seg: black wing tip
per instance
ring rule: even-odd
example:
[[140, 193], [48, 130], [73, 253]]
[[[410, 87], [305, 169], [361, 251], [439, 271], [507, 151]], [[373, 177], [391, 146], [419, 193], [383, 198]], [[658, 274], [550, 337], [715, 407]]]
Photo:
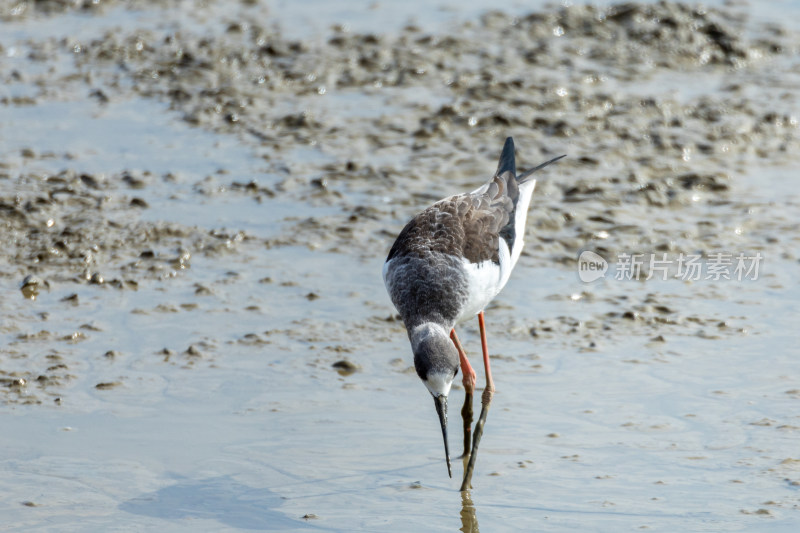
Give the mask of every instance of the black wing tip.
[[524, 181], [537, 171], [542, 169], [568, 156], [564, 154], [549, 160], [541, 164], [530, 170], [526, 171], [517, 177], [520, 182]]
[[515, 145], [512, 137], [507, 137], [502, 150], [496, 173], [497, 176], [509, 171], [516, 177], [515, 152]]

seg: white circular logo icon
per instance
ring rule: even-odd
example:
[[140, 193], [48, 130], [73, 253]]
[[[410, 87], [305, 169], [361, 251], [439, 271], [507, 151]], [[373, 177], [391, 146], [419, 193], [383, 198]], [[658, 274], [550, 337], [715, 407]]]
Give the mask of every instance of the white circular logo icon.
[[578, 262], [578, 274], [581, 281], [587, 283], [592, 282], [605, 276], [608, 269], [608, 263], [603, 257], [592, 251], [586, 250], [579, 255]]

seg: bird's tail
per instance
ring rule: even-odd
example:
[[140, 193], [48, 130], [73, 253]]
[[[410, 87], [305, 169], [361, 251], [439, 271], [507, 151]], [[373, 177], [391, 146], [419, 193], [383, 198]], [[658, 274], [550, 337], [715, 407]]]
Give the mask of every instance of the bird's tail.
[[513, 176], [516, 176], [515, 155], [515, 148], [512, 136], [508, 137], [505, 142], [498, 165], [495, 176], [499, 176], [506, 172], [510, 171]]

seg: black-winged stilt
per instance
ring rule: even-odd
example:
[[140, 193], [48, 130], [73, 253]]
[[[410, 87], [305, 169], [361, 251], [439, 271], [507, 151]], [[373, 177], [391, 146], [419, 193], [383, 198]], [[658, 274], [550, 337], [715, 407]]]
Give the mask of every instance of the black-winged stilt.
[[[463, 413], [465, 420], [465, 453], [470, 455], [461, 490], [469, 488], [479, 442], [494, 389], [490, 366], [484, 319], [484, 308], [504, 287], [521, 253], [528, 208], [536, 182], [532, 174], [565, 156], [557, 157], [517, 176], [513, 141], [510, 136], [505, 142], [495, 176], [474, 191], [445, 198], [416, 215], [400, 232], [383, 266], [383, 278], [389, 294], [407, 329], [413, 352], [416, 371], [433, 397], [443, 434], [448, 472], [452, 476], [447, 435], [447, 398], [460, 364], [467, 396]], [[469, 362], [454, 329], [456, 324], [478, 314], [486, 381], [482, 399], [482, 410], [469, 448], [469, 434], [472, 418], [472, 397], [477, 377]]]

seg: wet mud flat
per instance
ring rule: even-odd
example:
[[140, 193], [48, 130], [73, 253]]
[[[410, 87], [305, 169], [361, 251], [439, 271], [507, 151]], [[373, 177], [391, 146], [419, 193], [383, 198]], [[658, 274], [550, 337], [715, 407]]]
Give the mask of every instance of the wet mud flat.
[[[797, 348], [792, 336], [797, 296], [798, 190], [791, 177], [797, 166], [800, 33], [750, 6], [703, 7], [671, 2], [559, 7], [464, 17], [432, 28], [423, 19], [400, 24], [382, 19], [380, 7], [361, 15], [373, 32], [353, 31], [345, 22], [303, 36], [291, 31], [276, 4], [209, 2], [200, 7], [144, 2], [0, 2], [0, 140], [0, 216], [4, 244], [0, 401], [9, 421], [3, 489], [13, 495], [2, 511], [20, 525], [68, 524], [80, 517], [99, 527], [120, 521], [144, 527], [190, 528], [189, 522], [238, 528], [407, 528], [409, 522], [451, 529], [460, 521], [557, 531], [590, 525], [600, 528], [788, 530], [797, 519]], [[538, 184], [530, 213], [526, 248], [510, 284], [487, 312], [498, 390], [469, 502], [442, 475], [435, 423], [413, 371], [405, 332], [383, 291], [379, 268], [395, 234], [415, 211], [442, 196], [474, 188], [490, 175], [503, 138], [514, 135], [521, 169], [563, 152], [569, 155]], [[719, 253], [763, 256], [758, 279], [674, 279], [678, 256], [698, 255], [706, 265]], [[668, 257], [671, 279], [618, 280], [618, 257], [633, 253]], [[582, 283], [576, 258], [591, 249], [612, 264], [606, 279]], [[334, 495], [351, 494], [362, 506], [356, 523]], [[463, 335], [469, 354], [477, 353], [475, 326], [467, 323]], [[216, 495], [208, 509], [191, 503], [200, 494]]]

